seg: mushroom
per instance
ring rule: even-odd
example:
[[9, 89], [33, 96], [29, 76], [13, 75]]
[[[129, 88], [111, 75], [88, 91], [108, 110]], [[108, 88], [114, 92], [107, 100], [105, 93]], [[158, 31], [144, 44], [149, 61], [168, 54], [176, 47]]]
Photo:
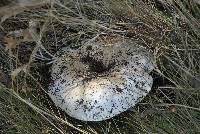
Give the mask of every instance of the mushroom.
[[113, 117], [129, 109], [142, 100], [148, 93], [151, 89], [153, 81], [152, 77], [148, 74], [155, 68], [152, 62], [151, 54], [141, 47], [132, 41], [126, 40], [109, 43], [94, 40], [96, 41], [87, 42], [83, 43], [77, 50], [69, 47], [63, 48], [59, 53], [55, 62], [53, 63], [51, 71], [51, 78], [54, 82], [50, 85], [48, 94], [54, 103], [72, 117], [85, 121], [102, 121]]

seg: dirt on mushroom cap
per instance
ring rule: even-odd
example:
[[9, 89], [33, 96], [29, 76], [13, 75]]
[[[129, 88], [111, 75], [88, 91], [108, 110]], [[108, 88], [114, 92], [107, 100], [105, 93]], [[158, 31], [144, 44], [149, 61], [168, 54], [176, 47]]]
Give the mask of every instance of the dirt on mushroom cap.
[[124, 40], [124, 41], [117, 42], [109, 45], [104, 42], [99, 41], [95, 42], [88, 42], [84, 43], [81, 47], [75, 50], [68, 48], [63, 48], [64, 55], [58, 57], [58, 60], [53, 64], [52, 71], [52, 78], [54, 82], [50, 87], [49, 95], [56, 105], [62, 109], [68, 114], [73, 117], [80, 120], [89, 121], [99, 121], [111, 118], [125, 111], [136, 104], [145, 97], [150, 90], [153, 82], [152, 77], [148, 74], [154, 67], [149, 52], [146, 52], [143, 47], [139, 47], [136, 43]]

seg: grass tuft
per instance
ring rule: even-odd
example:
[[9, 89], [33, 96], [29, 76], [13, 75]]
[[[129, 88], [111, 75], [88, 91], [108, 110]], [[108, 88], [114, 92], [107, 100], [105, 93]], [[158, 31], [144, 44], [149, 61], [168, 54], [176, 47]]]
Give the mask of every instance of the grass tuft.
[[[20, 0], [15, 3], [8, 3], [4, 0], [2, 5], [0, 5], [1, 27], [0, 32], [0, 84], [0, 115], [0, 133], [34, 133], [103, 133], [195, 133], [200, 133], [200, 127], [200, 49], [200, 3], [196, 0], [155, 0], [151, 1], [131, 0], [98, 0], [94, 1], [84, 0], [73, 1], [61, 0], [51, 0], [44, 3], [39, 0], [30, 0], [27, 5]], [[153, 54], [156, 68], [152, 73], [154, 80], [153, 88], [149, 95], [141, 102], [136, 106], [114, 118], [100, 122], [83, 122], [72, 118], [67, 115], [60, 109], [55, 106], [46, 93], [50, 82], [49, 78], [50, 74], [48, 70], [55, 59], [55, 53], [63, 47], [67, 46], [78, 47], [81, 42], [87, 40], [91, 40], [101, 36], [107, 37], [112, 36], [118, 36], [131, 39], [147, 49]], [[17, 30], [28, 31], [30, 35], [29, 40], [24, 40], [25, 35], [18, 36], [14, 33], [11, 37], [9, 33]], [[8, 43], [13, 44], [10, 48]], [[14, 40], [15, 42], [8, 42]]]

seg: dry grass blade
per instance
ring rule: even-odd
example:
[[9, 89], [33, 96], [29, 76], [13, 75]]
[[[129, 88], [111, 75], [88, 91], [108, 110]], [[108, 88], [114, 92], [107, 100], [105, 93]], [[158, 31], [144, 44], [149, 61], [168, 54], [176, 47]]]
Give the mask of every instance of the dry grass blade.
[[[0, 87], [0, 133], [175, 133], [178, 131], [181, 133], [199, 133], [200, 115], [199, 105], [200, 105], [200, 88], [198, 83], [200, 74], [200, 15], [200, 4], [198, 0], [151, 0], [98, 0], [94, 1], [86, 0], [17, 0], [14, 3], [9, 0], [3, 0], [4, 5], [0, 7], [1, 24], [2, 30], [0, 28], [0, 81], [10, 88]], [[112, 36], [121, 37], [118, 39], [131, 39], [148, 50], [153, 53], [156, 68], [153, 72], [154, 82], [152, 91], [141, 103], [127, 111], [112, 119], [100, 122], [82, 122], [69, 117], [65, 112], [55, 106], [47, 95], [49, 85], [51, 82], [49, 72], [51, 65], [56, 59], [57, 52], [63, 48], [69, 46], [74, 48], [78, 48], [82, 42], [89, 41], [99, 38], [109, 42]], [[4, 78], [9, 80], [4, 82]]]
[[58, 120], [62, 123], [64, 123], [73, 128], [82, 133], [87, 134], [87, 132], [76, 127], [72, 124], [68, 122], [63, 120], [60, 118], [53, 115], [50, 115], [52, 114], [46, 112], [34, 105], [30, 102], [29, 101], [24, 99], [20, 97], [18, 93], [17, 93], [13, 90], [12, 89], [8, 89], [1, 85], [0, 86], [6, 89], [3, 90], [8, 90], [6, 91], [15, 97], [29, 106], [33, 109], [38, 113], [42, 115], [49, 123], [50, 121], [50, 124], [54, 126], [60, 133], [64, 134], [64, 132], [57, 127], [56, 126], [56, 125], [49, 120], [46, 116], [48, 116], [54, 119]]
[[16, 15], [20, 13], [21, 13], [26, 10], [30, 10], [36, 8], [38, 8], [47, 4], [51, 3], [54, 0], [17, 0], [17, 1], [5, 6], [1, 7], [0, 8], [0, 13], [1, 21], [0, 21], [1, 23], [0, 24], [6, 20], [6, 19]]

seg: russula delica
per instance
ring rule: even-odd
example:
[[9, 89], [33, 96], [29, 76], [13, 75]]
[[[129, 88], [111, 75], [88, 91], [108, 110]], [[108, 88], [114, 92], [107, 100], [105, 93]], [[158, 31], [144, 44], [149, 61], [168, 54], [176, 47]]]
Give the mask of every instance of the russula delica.
[[110, 43], [102, 41], [101, 40], [83, 43], [80, 47], [75, 49], [71, 48], [63, 48], [59, 53], [56, 60], [53, 64], [51, 72], [51, 77], [53, 81], [49, 88], [49, 95], [53, 102], [70, 116], [83, 121], [102, 121], [113, 117], [127, 110], [143, 99], [151, 89], [153, 81], [152, 77], [149, 74], [153, 69], [152, 59], [150, 53], [132, 41], [123, 39], [123, 41], [117, 41]]

